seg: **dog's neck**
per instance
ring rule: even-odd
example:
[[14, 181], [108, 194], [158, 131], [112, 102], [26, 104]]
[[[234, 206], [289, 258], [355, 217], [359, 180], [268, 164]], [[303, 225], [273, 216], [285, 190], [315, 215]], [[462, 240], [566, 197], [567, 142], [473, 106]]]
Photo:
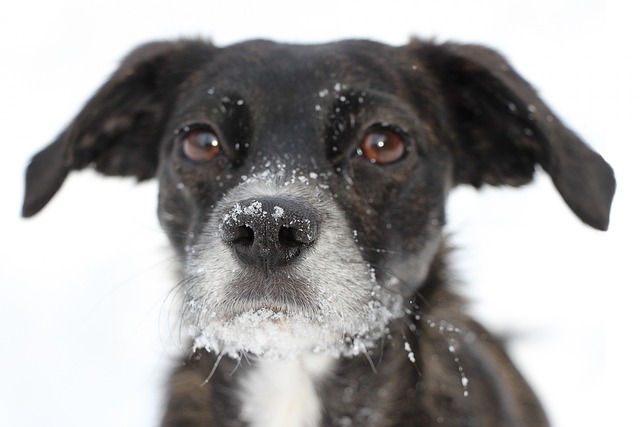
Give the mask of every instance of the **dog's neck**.
[[295, 358], [284, 360], [261, 360], [257, 362], [253, 369], [247, 371], [241, 382], [241, 417], [252, 427], [314, 427], [318, 426], [322, 416], [322, 405], [317, 393], [316, 385], [330, 370], [335, 360], [326, 356], [311, 354], [306, 354]]

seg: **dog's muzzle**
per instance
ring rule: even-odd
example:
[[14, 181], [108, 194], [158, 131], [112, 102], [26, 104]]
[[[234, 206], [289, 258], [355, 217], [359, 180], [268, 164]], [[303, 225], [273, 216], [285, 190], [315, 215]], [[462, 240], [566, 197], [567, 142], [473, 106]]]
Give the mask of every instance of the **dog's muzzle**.
[[378, 343], [390, 321], [403, 315], [404, 299], [398, 292], [388, 289], [385, 282], [379, 281], [376, 271], [363, 257], [357, 245], [356, 235], [343, 210], [331, 194], [314, 182], [315, 178], [302, 179], [297, 175], [273, 180], [257, 177], [231, 189], [216, 205], [188, 255], [186, 273], [188, 277], [186, 303], [189, 308], [184, 321], [197, 347], [202, 347], [235, 357], [248, 353], [265, 358], [286, 358], [304, 353], [322, 353], [334, 356], [359, 354]]

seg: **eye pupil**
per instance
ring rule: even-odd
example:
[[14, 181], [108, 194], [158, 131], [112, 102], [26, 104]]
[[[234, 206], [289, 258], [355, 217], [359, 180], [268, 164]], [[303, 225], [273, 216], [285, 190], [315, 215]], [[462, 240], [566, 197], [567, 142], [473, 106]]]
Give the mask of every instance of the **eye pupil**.
[[195, 129], [187, 130], [182, 139], [182, 150], [184, 155], [190, 160], [197, 162], [205, 162], [213, 159], [219, 155], [221, 151], [221, 145], [217, 136], [213, 131], [205, 129], [199, 129]]
[[357, 150], [358, 155], [366, 158], [372, 163], [383, 164], [387, 164], [395, 162], [399, 160], [404, 156], [406, 149], [406, 142], [404, 137], [394, 130], [389, 128], [374, 128], [366, 133]]

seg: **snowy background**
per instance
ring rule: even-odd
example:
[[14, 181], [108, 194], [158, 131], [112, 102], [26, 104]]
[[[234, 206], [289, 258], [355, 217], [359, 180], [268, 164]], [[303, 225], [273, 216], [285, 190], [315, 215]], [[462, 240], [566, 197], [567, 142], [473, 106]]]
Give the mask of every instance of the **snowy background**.
[[464, 293], [472, 299], [472, 311], [493, 330], [512, 337], [510, 349], [520, 367], [539, 392], [556, 426], [630, 425], [627, 420], [638, 399], [638, 272], [638, 146], [638, 13], [622, 1], [586, 0], [518, 2], [512, 1], [333, 1], [304, 2], [266, 1], [133, 1], [88, 2], [64, 0], [42, 2], [26, 1], [0, 5], [0, 122], [2, 131], [0, 239], [0, 426], [156, 426], [167, 372], [178, 351], [175, 339], [168, 334], [173, 261], [155, 217], [156, 183], [135, 184], [128, 179], [103, 179], [91, 171], [73, 174], [47, 208], [32, 220], [19, 219], [24, 169], [30, 156], [50, 142], [112, 71], [129, 48], [148, 40], [205, 35], [221, 45], [256, 37], [297, 42], [316, 42], [344, 38], [371, 38], [399, 45], [413, 36], [487, 44], [499, 50], [533, 83], [553, 109], [614, 166], [619, 182], [609, 233], [600, 233], [583, 226], [565, 206], [544, 174], [533, 185], [517, 190], [457, 190], [449, 204], [450, 231], [461, 249], [455, 254]]

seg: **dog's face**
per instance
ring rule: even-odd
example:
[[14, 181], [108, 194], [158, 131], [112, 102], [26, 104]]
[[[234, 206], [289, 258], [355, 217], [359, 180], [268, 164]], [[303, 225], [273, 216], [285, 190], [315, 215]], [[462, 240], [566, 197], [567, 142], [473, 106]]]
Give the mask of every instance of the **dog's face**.
[[[216, 60], [183, 87], [164, 135], [159, 174], [161, 188], [159, 217], [177, 249], [183, 253], [189, 306], [192, 311], [192, 326], [217, 348], [240, 348], [259, 353], [275, 351], [273, 343], [284, 349], [357, 352], [380, 337], [390, 319], [403, 314], [403, 302], [424, 282], [432, 255], [439, 246], [445, 194], [452, 181], [451, 159], [434, 133], [436, 118], [423, 117], [411, 94], [415, 64], [403, 62], [393, 49], [363, 42], [301, 48], [264, 43], [240, 45], [219, 54]], [[380, 53], [398, 65], [383, 72]], [[281, 336], [273, 340], [259, 337], [266, 331]]]
[[416, 42], [400, 49], [361, 40], [315, 46], [292, 46], [259, 41], [219, 49], [198, 41], [147, 45], [135, 51], [57, 141], [35, 158], [30, 168], [24, 214], [33, 215], [57, 192], [68, 171], [92, 164], [103, 173], [160, 179], [159, 219], [183, 262], [186, 319], [197, 344], [233, 355], [246, 352], [267, 356], [281, 356], [302, 351], [355, 354], [376, 343], [394, 319], [402, 316], [416, 292], [425, 283], [433, 257], [441, 246], [445, 199], [449, 189], [460, 183], [520, 185], [529, 181], [538, 163], [548, 171], [568, 204], [584, 221], [597, 228], [606, 228], [614, 183], [610, 167], [561, 124], [528, 86], [496, 53], [476, 46], [438, 45]]

